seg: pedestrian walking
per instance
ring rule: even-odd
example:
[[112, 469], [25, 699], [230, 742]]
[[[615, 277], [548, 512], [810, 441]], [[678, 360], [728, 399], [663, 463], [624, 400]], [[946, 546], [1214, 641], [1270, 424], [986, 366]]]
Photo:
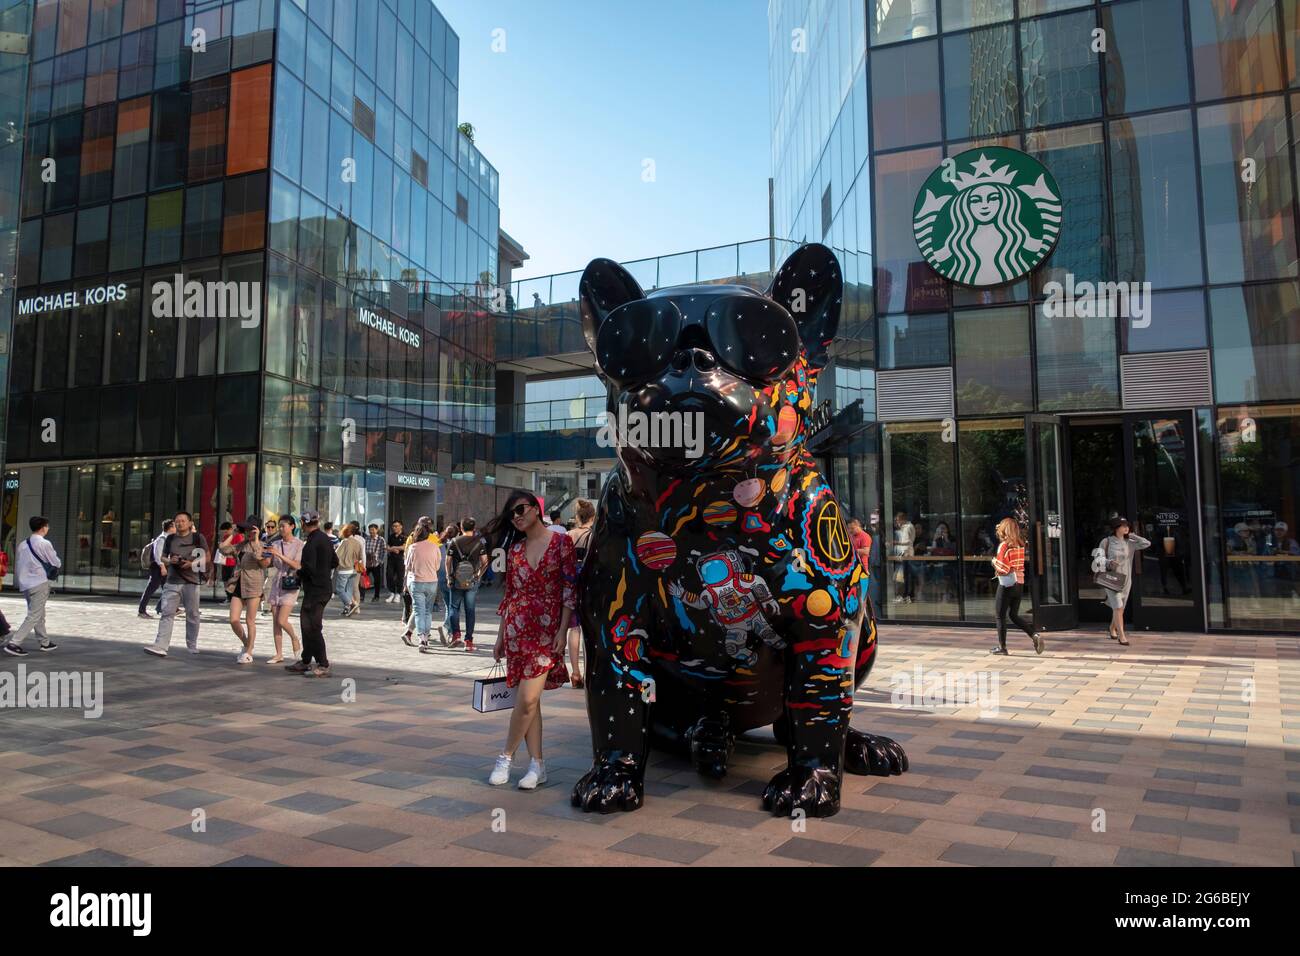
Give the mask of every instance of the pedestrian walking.
[[407, 552], [407, 568], [412, 577], [411, 589], [415, 618], [415, 630], [419, 640], [419, 648], [423, 653], [431, 650], [432, 613], [438, 586], [438, 572], [442, 564], [442, 557], [437, 537], [433, 535], [430, 526], [421, 526], [417, 531], [415, 540]]
[[[488, 547], [483, 537], [475, 533], [476, 521], [473, 517], [466, 517], [460, 522], [461, 533], [447, 544], [447, 572], [449, 593], [445, 623], [453, 649], [463, 648], [471, 654], [474, 650], [473, 641], [478, 590], [483, 574], [489, 563]], [[461, 636], [460, 615], [463, 607], [465, 616], [465, 628], [463, 641]]]
[[226, 587], [230, 603], [229, 624], [243, 647], [235, 659], [238, 664], [252, 664], [256, 637], [257, 615], [263, 594], [265, 569], [271, 564], [271, 558], [265, 555], [257, 526], [252, 520], [245, 520], [220, 543], [217, 550], [224, 556], [233, 557], [236, 562], [234, 572]]
[[291, 623], [290, 616], [298, 598], [301, 588], [300, 572], [304, 541], [296, 536], [296, 522], [292, 515], [284, 515], [279, 518], [277, 536], [267, 548], [272, 564], [271, 582], [267, 603], [272, 609], [272, 623], [275, 654], [265, 662], [273, 665], [283, 662], [283, 636], [286, 632], [290, 637], [295, 660], [300, 657], [302, 647], [299, 636]]
[[182, 604], [185, 610], [186, 642], [188, 653], [198, 654], [198, 639], [200, 622], [199, 599], [200, 583], [211, 583], [214, 573], [207, 541], [194, 526], [191, 514], [185, 510], [175, 515], [173, 532], [165, 539], [160, 562], [166, 571], [160, 606], [160, 619], [154, 644], [144, 646], [144, 651], [158, 657], [167, 657], [175, 618]]
[[[581, 581], [581, 570], [587, 556], [595, 518], [595, 506], [587, 499], [578, 499], [575, 506], [576, 525], [568, 533], [569, 538], [574, 543], [577, 580]], [[571, 684], [574, 689], [581, 689], [584, 685], [583, 670], [580, 664], [582, 649], [582, 631], [575, 613], [568, 632], [568, 656]], [[575, 602], [580, 600], [580, 596], [575, 589]]]
[[409, 646], [415, 647], [414, 635], [416, 624], [413, 601], [412, 587], [414, 576], [409, 565], [409, 551], [422, 530], [431, 534], [433, 528], [432, 521], [428, 516], [421, 516], [417, 521], [415, 528], [405, 539], [402, 550], [403, 562], [403, 588], [401, 597], [403, 605], [402, 625], [403, 629], [402, 641]]
[[334, 592], [342, 604], [340, 616], [352, 616], [358, 613], [360, 609], [357, 586], [359, 582], [359, 576], [364, 570], [365, 550], [364, 545], [356, 533], [359, 529], [359, 525], [353, 522], [345, 525], [342, 530], [343, 536], [336, 545], [337, 565], [334, 581]]
[[402, 521], [392, 521], [387, 539], [386, 554], [386, 586], [389, 592], [387, 603], [393, 603], [399, 601], [404, 585], [404, 572], [403, 551], [406, 538]]
[[303, 546], [299, 571], [303, 601], [300, 617], [302, 633], [302, 656], [299, 661], [286, 666], [286, 670], [306, 676], [320, 678], [330, 676], [331, 671], [323, 630], [323, 620], [326, 607], [331, 597], [331, 573], [338, 564], [338, 558], [328, 535], [321, 529], [319, 513], [310, 511], [302, 514], [302, 524], [306, 539]]
[[995, 530], [1000, 543], [992, 562], [997, 575], [998, 589], [995, 598], [995, 613], [997, 624], [998, 646], [991, 649], [991, 653], [1007, 655], [1006, 634], [1008, 618], [1029, 636], [1037, 653], [1042, 655], [1044, 647], [1044, 638], [1020, 617], [1019, 608], [1023, 594], [1025, 555], [1024, 541], [1019, 524], [1012, 518], [1008, 517], [1001, 520]]
[[386, 555], [385, 548], [385, 541], [381, 534], [380, 524], [372, 522], [368, 527], [368, 535], [365, 541], [365, 554], [366, 572], [373, 587], [372, 603], [378, 603], [383, 582], [383, 573]]
[[[230, 603], [230, 591], [228, 586], [235, 570], [236, 560], [233, 556], [219, 555], [214, 558], [214, 563], [220, 566], [221, 580], [223, 591], [222, 600], [226, 603]], [[236, 532], [232, 522], [224, 522], [219, 525], [217, 538], [218, 542], [224, 540], [232, 534], [238, 534], [235, 544], [242, 543], [243, 535]]]
[[448, 583], [448, 562], [447, 549], [450, 542], [461, 533], [459, 525], [449, 524], [438, 537], [439, 548], [442, 561], [439, 568], [438, 575], [437, 601], [434, 607], [435, 610], [446, 610], [450, 604], [450, 593]]
[[166, 538], [175, 528], [174, 520], [168, 519], [162, 524], [162, 530], [141, 553], [142, 565], [145, 565], [145, 557], [147, 552], [147, 564], [149, 575], [147, 585], [138, 605], [138, 618], [151, 619], [147, 606], [150, 600], [161, 588], [164, 578], [161, 556]]
[[23, 594], [27, 607], [25, 619], [4, 646], [4, 651], [12, 656], [25, 657], [28, 653], [22, 646], [27, 636], [34, 632], [38, 635], [40, 651], [54, 651], [59, 646], [50, 639], [46, 629], [46, 608], [50, 590], [50, 582], [58, 577], [61, 562], [54, 547], [47, 539], [50, 525], [48, 518], [37, 516], [29, 520], [30, 536], [18, 547], [15, 562], [15, 586]]
[[569, 679], [564, 660], [566, 632], [575, 606], [576, 554], [568, 535], [553, 533], [544, 522], [539, 501], [530, 492], [516, 491], [508, 498], [504, 509], [486, 528], [489, 540], [507, 550], [505, 595], [499, 607], [501, 622], [493, 653], [495, 661], [506, 660], [507, 687], [517, 688], [505, 746], [497, 757], [488, 783], [499, 786], [508, 782], [512, 758], [521, 742], [526, 743], [530, 758], [528, 769], [517, 787], [529, 791], [547, 782], [543, 750], [541, 700], [543, 690], [559, 687]]
[[1105, 602], [1112, 611], [1112, 619], [1108, 632], [1109, 637], [1123, 646], [1129, 646], [1124, 626], [1124, 611], [1132, 585], [1133, 562], [1137, 552], [1151, 547], [1151, 541], [1132, 533], [1127, 518], [1117, 515], [1110, 520], [1111, 534], [1100, 542], [1099, 547], [1105, 562], [1106, 571], [1123, 576], [1123, 584], [1117, 589], [1105, 587]]

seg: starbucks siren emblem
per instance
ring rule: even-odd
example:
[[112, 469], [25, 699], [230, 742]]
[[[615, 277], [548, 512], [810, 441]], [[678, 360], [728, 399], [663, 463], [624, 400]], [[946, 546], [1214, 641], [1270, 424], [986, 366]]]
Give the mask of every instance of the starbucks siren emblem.
[[923, 257], [940, 275], [964, 286], [987, 287], [1010, 283], [1029, 273], [1051, 253], [1059, 236], [1062, 220], [1062, 205], [1058, 186], [1046, 168], [1029, 154], [1003, 147], [986, 147], [965, 151], [947, 160], [934, 170], [922, 186], [914, 206], [913, 233]]

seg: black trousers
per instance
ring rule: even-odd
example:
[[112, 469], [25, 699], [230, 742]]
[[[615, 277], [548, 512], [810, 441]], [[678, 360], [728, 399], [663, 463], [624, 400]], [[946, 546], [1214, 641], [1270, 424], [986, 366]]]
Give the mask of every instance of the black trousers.
[[150, 566], [150, 575], [144, 592], [139, 603], [138, 613], [144, 613], [150, 600], [162, 585], [162, 568], [155, 564]]
[[404, 565], [401, 557], [389, 555], [386, 566], [386, 580], [387, 590], [392, 594], [401, 594], [404, 584]]
[[1008, 618], [1033, 639], [1034, 633], [1032, 627], [1023, 620], [1019, 614], [1020, 603], [1023, 595], [1023, 585], [1017, 584], [1011, 587], [999, 585], [995, 600], [995, 609], [998, 633], [998, 640], [1001, 647], [1006, 649], [1006, 631]]
[[323, 618], [326, 606], [330, 602], [331, 595], [327, 593], [322, 595], [305, 595], [300, 613], [300, 625], [302, 644], [302, 654], [301, 659], [303, 663], [324, 666], [329, 664], [323, 632]]
[[[373, 589], [373, 601], [378, 601], [383, 583], [383, 565], [373, 565], [367, 567], [367, 572], [371, 578]], [[364, 592], [360, 597], [364, 601]]]

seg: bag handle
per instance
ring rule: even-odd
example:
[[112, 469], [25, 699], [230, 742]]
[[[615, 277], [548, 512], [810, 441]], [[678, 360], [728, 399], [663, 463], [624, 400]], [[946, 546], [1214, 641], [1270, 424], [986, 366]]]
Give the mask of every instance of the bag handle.
[[505, 661], [499, 660], [493, 663], [487, 676], [490, 679], [504, 675], [506, 672]]

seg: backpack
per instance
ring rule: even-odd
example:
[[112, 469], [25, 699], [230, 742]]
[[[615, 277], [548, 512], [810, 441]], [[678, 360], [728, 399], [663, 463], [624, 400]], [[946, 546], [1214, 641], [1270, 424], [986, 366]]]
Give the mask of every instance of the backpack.
[[474, 586], [477, 575], [475, 563], [465, 556], [463, 551], [458, 547], [460, 539], [452, 543], [457, 558], [453, 570], [453, 587], [459, 590], [468, 590]]
[[150, 540], [140, 551], [140, 565], [142, 570], [150, 570], [154, 565], [153, 559], [154, 541]]

